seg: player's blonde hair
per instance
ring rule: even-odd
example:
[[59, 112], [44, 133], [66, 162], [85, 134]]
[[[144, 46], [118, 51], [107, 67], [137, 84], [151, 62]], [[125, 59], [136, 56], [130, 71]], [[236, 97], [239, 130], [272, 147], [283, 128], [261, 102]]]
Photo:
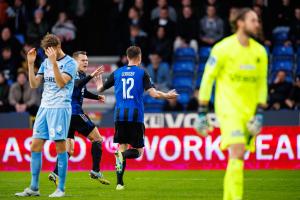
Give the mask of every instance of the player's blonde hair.
[[248, 13], [253, 11], [254, 12], [251, 8], [241, 8], [240, 10], [239, 8], [235, 14], [235, 16], [233, 16], [233, 20], [231, 21], [230, 22], [232, 30], [232, 32], [236, 32], [238, 28], [238, 24], [237, 26], [238, 21], [243, 20], [244, 20], [247, 14]]
[[53, 34], [49, 34], [49, 33], [45, 35], [41, 41], [41, 45], [40, 45], [43, 49], [47, 49], [49, 47], [54, 47], [61, 46], [61, 42], [59, 38], [55, 35]]

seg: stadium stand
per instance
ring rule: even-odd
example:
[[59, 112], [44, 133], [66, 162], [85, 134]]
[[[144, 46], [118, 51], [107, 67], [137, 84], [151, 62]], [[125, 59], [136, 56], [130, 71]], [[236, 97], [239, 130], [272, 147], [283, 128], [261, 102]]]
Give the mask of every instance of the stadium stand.
[[[78, 1], [63, 0], [59, 1], [39, 1], [5, 0], [1, 1], [4, 11], [0, 20], [0, 29], [1, 33], [0, 44], [0, 71], [4, 73], [5, 81], [10, 87], [16, 80], [17, 72], [27, 70], [25, 58], [26, 53], [30, 48], [38, 46], [38, 41], [31, 41], [32, 37], [39, 38], [43, 32], [50, 32], [61, 24], [67, 28], [66, 24], [72, 24], [72, 37], [63, 37], [63, 42], [69, 54], [74, 49], [86, 50], [90, 54], [97, 55], [90, 63], [91, 69], [101, 64], [106, 64], [106, 76], [119, 66], [115, 64], [120, 56], [119, 65], [127, 64], [122, 51], [124, 44], [142, 44], [144, 53], [143, 57], [144, 67], [149, 65], [148, 54], [155, 52], [161, 55], [164, 67], [169, 69], [168, 75], [171, 80], [169, 86], [173, 86], [181, 94], [177, 100], [186, 108], [189, 101], [195, 98], [194, 93], [199, 87], [205, 67], [205, 63], [209, 56], [212, 46], [209, 42], [204, 44], [201, 32], [201, 19], [214, 21], [223, 20], [224, 37], [232, 33], [230, 24], [236, 8], [246, 6], [252, 6], [262, 22], [262, 29], [257, 40], [265, 45], [269, 58], [269, 81], [271, 85], [279, 71], [285, 71], [287, 81], [294, 84], [296, 75], [300, 75], [300, 50], [298, 36], [300, 31], [297, 25], [300, 21], [299, 10], [300, 2], [292, 1], [287, 5], [280, 1], [269, 3], [249, 0], [238, 3], [230, 0], [226, 1], [167, 1], [165, 6], [159, 7], [157, 1], [142, 0], [114, 1], [107, 3], [96, 1], [92, 7], [86, 2], [79, 6]], [[113, 91], [109, 91], [106, 95], [108, 100], [106, 105], [100, 105], [92, 101], [86, 101], [85, 107], [89, 111], [96, 109], [105, 110], [111, 109], [114, 104]], [[158, 111], [162, 109], [163, 101], [149, 100], [145, 95], [145, 110], [150, 111]], [[192, 37], [183, 37], [181, 31], [174, 29], [176, 23], [184, 25], [194, 33], [199, 33], [198, 38]], [[36, 69], [45, 57], [43, 50], [38, 48], [38, 60], [36, 64]], [[188, 17], [194, 20], [192, 24], [183, 24], [182, 19]], [[129, 28], [133, 26], [138, 27], [143, 31], [135, 32]], [[197, 47], [191, 45], [191, 39], [198, 42]], [[99, 21], [99, 25], [95, 26], [94, 19], [104, 19]], [[89, 88], [95, 91], [95, 85], [89, 83]], [[285, 13], [281, 10], [286, 8], [292, 12]], [[102, 57], [98, 55], [114, 55], [114, 57]], [[269, 18], [274, 18], [273, 23], [267, 23]], [[39, 27], [41, 32], [31, 31]], [[213, 27], [209, 27], [213, 33], [217, 34]], [[199, 25], [197, 28], [194, 24], [195, 19]], [[185, 41], [175, 45], [175, 41]], [[146, 38], [143, 42], [138, 38]], [[217, 12], [212, 14], [212, 8]], [[210, 10], [206, 8], [212, 6]]]

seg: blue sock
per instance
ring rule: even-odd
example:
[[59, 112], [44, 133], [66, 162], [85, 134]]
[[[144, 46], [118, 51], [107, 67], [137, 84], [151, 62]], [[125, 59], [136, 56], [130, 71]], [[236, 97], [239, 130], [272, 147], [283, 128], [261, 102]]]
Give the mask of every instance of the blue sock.
[[68, 156], [67, 152], [62, 152], [64, 153], [59, 153], [58, 156], [58, 172], [59, 180], [58, 189], [60, 189], [62, 191], [66, 190], [65, 189], [65, 182], [67, 170], [68, 164]]
[[39, 176], [42, 165], [42, 152], [31, 152], [31, 165], [30, 163], [31, 169], [31, 183], [30, 187], [32, 190], [37, 191], [39, 188]]

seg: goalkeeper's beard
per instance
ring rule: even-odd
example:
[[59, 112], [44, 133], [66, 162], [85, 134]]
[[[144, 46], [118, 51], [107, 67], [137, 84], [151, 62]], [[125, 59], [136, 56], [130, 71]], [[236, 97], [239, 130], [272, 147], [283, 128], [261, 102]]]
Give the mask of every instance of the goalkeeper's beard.
[[257, 39], [258, 35], [258, 34], [253, 32], [246, 29], [244, 31], [245, 35], [249, 38]]

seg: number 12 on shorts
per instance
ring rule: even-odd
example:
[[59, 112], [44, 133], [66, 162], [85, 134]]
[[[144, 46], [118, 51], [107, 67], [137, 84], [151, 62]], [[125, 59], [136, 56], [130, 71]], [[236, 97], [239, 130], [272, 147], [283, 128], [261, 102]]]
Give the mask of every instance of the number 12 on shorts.
[[135, 97], [131, 95], [130, 92], [134, 86], [134, 79], [132, 78], [127, 78], [129, 79], [123, 78], [122, 77], [123, 89], [123, 99], [132, 99]]

